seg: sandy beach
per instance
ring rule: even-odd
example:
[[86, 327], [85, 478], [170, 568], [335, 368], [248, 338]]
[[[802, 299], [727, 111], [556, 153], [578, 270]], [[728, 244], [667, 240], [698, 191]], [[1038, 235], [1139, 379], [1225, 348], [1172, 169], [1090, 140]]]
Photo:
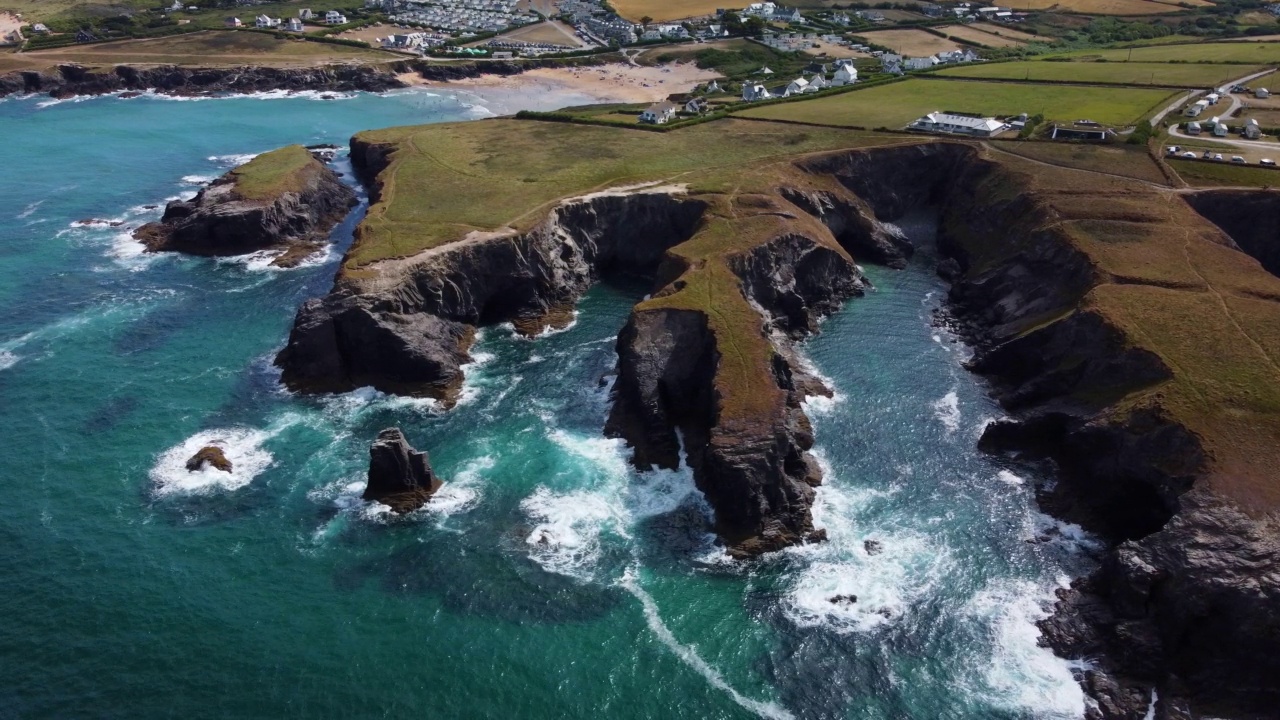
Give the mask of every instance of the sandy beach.
[[533, 97], [545, 94], [564, 94], [568, 96], [587, 98], [587, 102], [604, 103], [610, 102], [639, 103], [662, 100], [670, 94], [688, 92], [698, 85], [719, 76], [713, 71], [700, 69], [690, 62], [653, 67], [614, 63], [606, 65], [572, 68], [539, 68], [514, 76], [488, 75], [456, 81], [444, 82], [427, 81], [412, 73], [400, 77], [410, 85], [451, 90], [472, 91], [482, 95], [491, 90], [499, 91], [504, 95], [525, 95]]
[[0, 12], [0, 38], [15, 30], [19, 30], [25, 23], [13, 14], [5, 12]]

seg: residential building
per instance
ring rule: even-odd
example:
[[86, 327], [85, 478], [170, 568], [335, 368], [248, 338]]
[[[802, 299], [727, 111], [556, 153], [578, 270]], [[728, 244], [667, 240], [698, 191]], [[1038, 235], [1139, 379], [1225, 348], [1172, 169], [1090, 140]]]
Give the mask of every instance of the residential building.
[[49, 28], [45, 25], [41, 23], [35, 23], [32, 27], [32, 32], [36, 34], [49, 34], [50, 32]]
[[673, 119], [676, 115], [678, 105], [668, 100], [651, 105], [639, 115], [638, 122], [656, 124], [663, 124]]
[[808, 91], [816, 92], [831, 86], [822, 74], [815, 74], [808, 81]]
[[858, 78], [858, 73], [856, 68], [850, 63], [842, 66], [836, 71], [830, 83], [833, 86], [841, 86], [856, 83]]
[[776, 4], [772, 2], [760, 2], [751, 4], [740, 12], [740, 15], [746, 17], [759, 17], [766, 20], [771, 19], [777, 10]]
[[696, 97], [688, 100], [684, 105], [684, 112], [691, 114], [701, 114], [707, 111], [708, 105], [705, 99], [701, 97]]
[[304, 21], [308, 21], [315, 20], [316, 16], [314, 12], [310, 9], [300, 9], [298, 12], [298, 16], [300, 20]]
[[267, 29], [279, 27], [282, 21], [278, 18], [272, 18], [266, 15], [258, 15], [255, 20], [255, 26], [258, 28], [262, 28]]
[[304, 26], [301, 20], [297, 18], [289, 18], [285, 24], [285, 29], [290, 32], [300, 33], [304, 31]]
[[1245, 122], [1243, 130], [1243, 134], [1246, 139], [1255, 140], [1260, 139], [1262, 135], [1261, 129], [1256, 119], [1250, 119]]
[[941, 17], [944, 12], [943, 6], [930, 2], [925, 2], [920, 4], [919, 9], [925, 15], [929, 17]]
[[1185, 130], [1188, 135], [1199, 135], [1202, 131], [1202, 125], [1197, 121], [1191, 121], [1186, 124]]
[[748, 82], [743, 84], [742, 93], [742, 100], [746, 102], [752, 102], [767, 99], [771, 97], [769, 92], [762, 83], [755, 82]]
[[973, 117], [939, 112], [934, 112], [920, 118], [912, 123], [907, 128], [921, 131], [967, 135], [979, 137], [991, 137], [1000, 133], [1009, 127], [1005, 123], [994, 118]]
[[904, 67], [907, 71], [926, 70], [931, 68], [938, 64], [938, 58], [930, 56], [922, 58], [909, 58], [905, 60]]
[[1265, 88], [1258, 88], [1254, 93], [1256, 98], [1261, 99], [1265, 99], [1270, 97], [1269, 89]]
[[1183, 114], [1188, 117], [1197, 117], [1210, 105], [1207, 101], [1202, 99], [1190, 105], [1185, 109]]
[[239, 18], [235, 17], [229, 17], [224, 20], [224, 26], [235, 28], [242, 27], [243, 23]]
[[721, 92], [721, 88], [716, 80], [711, 80], [707, 85], [704, 90], [705, 94], [710, 94], [717, 93]]
[[345, 24], [349, 21], [346, 16], [335, 10], [330, 10], [325, 13], [324, 20], [325, 23], [331, 25], [340, 25]]
[[807, 92], [812, 92], [809, 86], [809, 83], [803, 76], [792, 81], [787, 85], [783, 96], [786, 97]]

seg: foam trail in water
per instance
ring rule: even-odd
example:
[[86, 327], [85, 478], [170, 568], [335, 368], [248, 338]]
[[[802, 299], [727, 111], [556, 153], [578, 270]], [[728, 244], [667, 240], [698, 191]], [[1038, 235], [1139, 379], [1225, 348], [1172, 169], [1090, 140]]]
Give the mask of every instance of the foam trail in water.
[[543, 486], [539, 486], [532, 495], [521, 501], [520, 508], [534, 525], [525, 541], [529, 546], [529, 557], [546, 571], [586, 581], [592, 580], [601, 555], [601, 535], [606, 525], [616, 519], [613, 509], [604, 497], [591, 491], [580, 491], [557, 494]]
[[[150, 472], [157, 496], [185, 494], [204, 494], [220, 490], [232, 491], [245, 486], [273, 463], [273, 455], [261, 447], [274, 433], [249, 428], [235, 427], [199, 432], [161, 454]], [[208, 445], [220, 448], [232, 466], [231, 472], [225, 472], [206, 465], [203, 469], [193, 472], [186, 469], [186, 461]]]
[[1053, 587], [1042, 587], [1025, 580], [1003, 580], [977, 593], [966, 606], [964, 613], [969, 619], [986, 627], [992, 647], [976, 669], [981, 675], [978, 684], [996, 705], [1018, 712], [1029, 712], [1038, 718], [1079, 718], [1085, 714], [1085, 698], [1068, 661], [1055, 656], [1052, 651], [1037, 644], [1040, 633], [1035, 623], [1049, 615], [1046, 607], [1054, 600]]
[[704, 677], [710, 685], [726, 693], [741, 707], [761, 717], [773, 720], [790, 720], [794, 717], [783, 708], [773, 703], [762, 702], [743, 696], [726, 682], [721, 674], [701, 657], [694, 647], [681, 644], [662, 620], [656, 603], [652, 597], [639, 586], [632, 570], [628, 569], [624, 574], [619, 584], [641, 602], [648, 627], [670, 651], [689, 667]]
[[44, 200], [40, 200], [27, 205], [22, 212], [17, 215], [15, 219], [24, 219], [31, 216], [43, 204]]

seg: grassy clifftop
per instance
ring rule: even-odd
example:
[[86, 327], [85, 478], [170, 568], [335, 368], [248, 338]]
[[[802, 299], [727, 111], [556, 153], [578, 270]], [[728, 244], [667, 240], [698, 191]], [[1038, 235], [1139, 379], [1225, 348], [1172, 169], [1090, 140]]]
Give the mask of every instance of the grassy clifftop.
[[235, 179], [235, 193], [247, 200], [271, 200], [286, 192], [298, 192], [305, 188], [322, 165], [302, 145], [291, 145], [256, 156], [249, 162], [234, 169], [230, 173]]

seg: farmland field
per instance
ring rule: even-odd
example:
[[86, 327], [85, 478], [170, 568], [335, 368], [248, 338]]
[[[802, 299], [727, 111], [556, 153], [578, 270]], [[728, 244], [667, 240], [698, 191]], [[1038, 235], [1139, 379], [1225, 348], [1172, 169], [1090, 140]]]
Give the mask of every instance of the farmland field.
[[634, 22], [639, 22], [642, 17], [648, 16], [659, 22], [663, 22], [706, 15], [713, 15], [717, 9], [725, 7], [723, 0], [645, 0], [618, 0], [610, 3], [616, 12], [623, 17]]
[[1138, 85], [1172, 85], [1198, 88], [1223, 83], [1261, 69], [1261, 66], [1243, 67], [1239, 65], [1147, 63], [1105, 63], [1025, 61], [966, 65], [938, 71], [939, 76], [1020, 80], [1069, 81]]
[[1188, 185], [1199, 187], [1222, 187], [1239, 186], [1280, 187], [1280, 170], [1218, 162], [1209, 162], [1198, 160], [1169, 159], [1168, 163]]
[[398, 55], [376, 50], [295, 40], [278, 40], [264, 33], [229, 31], [207, 31], [184, 35], [142, 40], [129, 40], [22, 53], [23, 57], [35, 65], [57, 62], [75, 62], [88, 65], [125, 63], [138, 65], [161, 64], [196, 65], [236, 65], [250, 63], [277, 66], [310, 66], [339, 61], [355, 61], [374, 62], [400, 59]]
[[[1182, 10], [1172, 3], [1155, 2], [1154, 0], [1016, 0], [1008, 6], [1015, 11], [1044, 10], [1055, 10], [1085, 14], [1116, 15], [1155, 15]], [[1191, 0], [1190, 4], [1209, 5], [1203, 0]]]
[[1075, 51], [1058, 56], [1076, 59], [1104, 59], [1110, 61], [1155, 62], [1204, 62], [1272, 64], [1280, 62], [1280, 43], [1261, 43], [1218, 42], [1212, 43], [1169, 45], [1158, 45], [1125, 49], [1092, 49]]
[[951, 36], [989, 47], [1020, 47], [1026, 43], [1007, 37], [1002, 37], [975, 29], [971, 27], [962, 25], [941, 26], [937, 29]]
[[870, 43], [890, 48], [896, 53], [911, 57], [921, 57], [959, 49], [956, 43], [920, 30], [912, 29], [895, 29], [855, 33]]
[[1110, 145], [1092, 145], [1072, 143], [1020, 142], [995, 145], [995, 149], [1050, 164], [1129, 177], [1157, 184], [1167, 185], [1168, 181], [1148, 152], [1146, 147], [1122, 144]]
[[1169, 100], [1172, 94], [1165, 90], [1074, 86], [1046, 86], [1019, 83], [975, 82], [913, 79], [818, 99], [748, 109], [736, 114], [753, 118], [796, 121], [835, 126], [900, 128], [929, 112], [945, 110], [993, 115], [1042, 114], [1048, 119], [1059, 120], [1091, 119], [1109, 125], [1131, 124]]
[[1000, 35], [1008, 38], [1030, 42], [1038, 40], [1044, 40], [1044, 38], [1025, 32], [1013, 29], [992, 23], [979, 22], [970, 24], [969, 23], [968, 27], [982, 31], [986, 33]]

